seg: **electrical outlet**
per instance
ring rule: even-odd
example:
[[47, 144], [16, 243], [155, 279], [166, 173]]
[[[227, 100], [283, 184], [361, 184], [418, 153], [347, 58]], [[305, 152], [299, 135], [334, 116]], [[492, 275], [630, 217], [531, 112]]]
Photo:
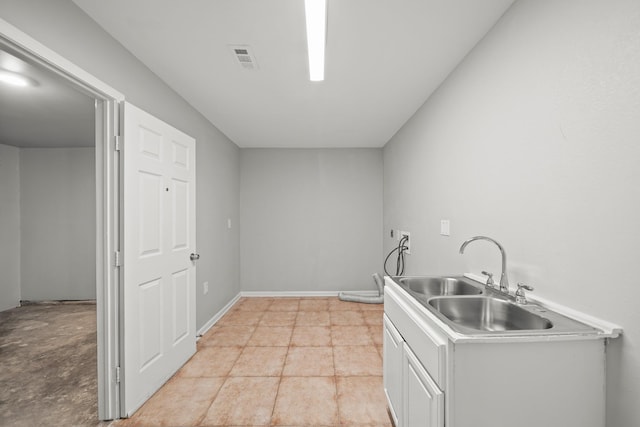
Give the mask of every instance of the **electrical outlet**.
[[204, 282], [203, 285], [203, 294], [206, 295], [208, 293], [209, 289], [209, 284], [208, 282]]
[[402, 240], [406, 235], [407, 240], [404, 242], [404, 246], [406, 246], [406, 248], [404, 252], [406, 254], [411, 254], [411, 242], [410, 233], [405, 231], [399, 231], [399, 239]]

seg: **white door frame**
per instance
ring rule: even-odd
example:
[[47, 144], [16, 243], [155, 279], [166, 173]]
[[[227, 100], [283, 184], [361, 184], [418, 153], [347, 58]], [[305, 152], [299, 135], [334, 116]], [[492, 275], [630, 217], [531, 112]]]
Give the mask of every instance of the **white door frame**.
[[119, 133], [118, 103], [124, 100], [124, 96], [120, 93], [4, 20], [0, 19], [0, 45], [18, 52], [58, 75], [66, 79], [79, 90], [96, 99], [96, 129], [95, 152], [96, 178], [96, 293], [97, 315], [98, 415], [101, 420], [115, 419], [119, 417], [120, 396], [119, 377], [120, 353], [119, 309], [120, 269], [118, 265], [120, 246], [120, 224], [119, 155], [116, 149], [116, 137]]

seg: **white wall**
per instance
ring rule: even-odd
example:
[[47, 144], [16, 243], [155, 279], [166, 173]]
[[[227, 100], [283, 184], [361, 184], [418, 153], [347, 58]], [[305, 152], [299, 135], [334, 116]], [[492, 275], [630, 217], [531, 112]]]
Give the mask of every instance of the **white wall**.
[[242, 289], [246, 291], [308, 291], [371, 290], [376, 289], [370, 274], [381, 271], [382, 187], [382, 149], [242, 149], [241, 154], [241, 275]]
[[96, 251], [95, 220], [95, 149], [91, 147], [77, 148], [21, 148], [20, 153], [21, 269], [21, 299], [33, 301], [44, 300], [72, 300], [95, 299], [96, 295], [95, 281], [96, 273], [95, 263]]
[[[223, 144], [220, 139], [197, 144], [196, 156], [197, 170], [197, 239], [198, 253], [202, 256], [197, 265], [197, 324], [200, 328], [216, 313], [240, 292], [240, 231], [239, 222], [240, 168], [240, 151], [235, 144]], [[206, 280], [209, 284], [209, 291], [206, 296], [203, 292], [203, 284]], [[227, 228], [227, 219], [231, 219], [232, 229]]]
[[[229, 231], [226, 227], [228, 217], [237, 225], [239, 200], [239, 149], [224, 135], [121, 45], [104, 31], [90, 18], [69, 0], [0, 0], [0, 17], [10, 23], [125, 95], [128, 101], [195, 138], [197, 146], [197, 224], [198, 228], [197, 249], [202, 256], [197, 268], [197, 327], [201, 326], [230, 301], [239, 291], [239, 235], [237, 227]], [[206, 295], [201, 294], [203, 281], [209, 281], [211, 291]]]
[[[507, 250], [511, 283], [522, 281], [534, 285], [536, 294], [624, 326], [624, 336], [611, 342], [607, 351], [607, 427], [626, 427], [640, 424], [640, 309], [640, 284], [634, 267], [640, 256], [640, 2], [632, 0], [601, 1], [595, 0], [518, 1], [418, 112], [385, 147], [384, 219], [385, 233], [392, 227], [412, 231], [412, 254], [408, 258], [408, 274], [433, 274], [488, 270], [500, 275], [499, 250], [485, 242], [475, 242], [460, 256], [457, 249], [464, 240], [475, 235], [488, 235], [500, 241]], [[440, 219], [451, 219], [451, 237], [439, 236]], [[385, 252], [391, 249], [393, 242], [385, 237]]]
[[19, 165], [20, 153], [18, 148], [0, 144], [0, 311], [19, 306], [20, 297], [20, 196]]

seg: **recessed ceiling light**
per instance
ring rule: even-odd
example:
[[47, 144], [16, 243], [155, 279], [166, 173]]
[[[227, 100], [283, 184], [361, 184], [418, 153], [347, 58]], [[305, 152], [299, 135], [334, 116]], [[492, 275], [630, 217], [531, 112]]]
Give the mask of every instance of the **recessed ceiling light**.
[[31, 85], [32, 83], [31, 79], [19, 74], [12, 72], [4, 70], [0, 70], [0, 82], [15, 86], [21, 87], [25, 87]]
[[305, 9], [309, 64], [310, 81], [324, 81], [325, 56], [326, 34], [326, 20], [327, 4], [326, 0], [305, 0]]

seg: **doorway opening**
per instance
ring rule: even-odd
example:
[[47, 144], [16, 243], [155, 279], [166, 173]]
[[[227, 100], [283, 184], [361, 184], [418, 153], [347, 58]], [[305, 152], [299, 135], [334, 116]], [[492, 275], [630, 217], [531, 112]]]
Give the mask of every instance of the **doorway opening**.
[[[38, 361], [65, 357], [57, 331], [80, 340], [75, 349], [80, 355], [75, 367], [42, 374], [29, 403], [22, 411], [41, 417], [54, 411], [57, 403], [73, 405], [73, 397], [62, 390], [67, 381], [84, 390], [81, 401], [90, 402], [93, 421], [118, 418], [120, 393], [118, 381], [119, 351], [119, 322], [118, 301], [120, 272], [116, 261], [119, 249], [119, 157], [115, 148], [118, 125], [118, 105], [123, 96], [9, 24], [0, 19], [0, 70], [11, 76], [26, 76], [26, 84], [7, 88], [1, 81], [0, 108], [0, 173], [12, 178], [0, 185], [3, 214], [0, 220], [0, 232], [4, 233], [0, 253], [10, 255], [3, 266], [0, 287], [0, 311], [5, 321], [0, 332], [0, 360], [7, 356], [19, 371], [18, 360], [27, 358], [26, 369], [36, 370]], [[0, 419], [18, 407], [8, 401], [0, 407]], [[18, 384], [4, 369], [1, 380], [12, 387]], [[36, 355], [20, 356], [20, 346], [35, 349]], [[40, 399], [53, 405], [43, 410], [33, 407]], [[18, 319], [17, 310], [26, 313], [26, 318]], [[87, 424], [76, 419], [67, 424]], [[51, 395], [52, 390], [62, 391], [60, 396]], [[43, 387], [57, 382], [61, 387]], [[43, 338], [37, 339], [37, 332], [44, 332]], [[17, 325], [22, 331], [8, 330]]]
[[8, 83], [0, 84], [0, 173], [3, 179], [0, 185], [0, 197], [4, 202], [1, 228], [5, 237], [0, 240], [0, 251], [8, 255], [3, 258], [0, 317], [0, 364], [5, 367], [1, 379], [6, 385], [0, 388], [0, 423], [23, 425], [48, 424], [86, 425], [97, 420], [96, 239], [95, 99], [79, 91], [59, 77], [5, 48], [0, 50], [0, 70], [26, 78], [26, 85]]

